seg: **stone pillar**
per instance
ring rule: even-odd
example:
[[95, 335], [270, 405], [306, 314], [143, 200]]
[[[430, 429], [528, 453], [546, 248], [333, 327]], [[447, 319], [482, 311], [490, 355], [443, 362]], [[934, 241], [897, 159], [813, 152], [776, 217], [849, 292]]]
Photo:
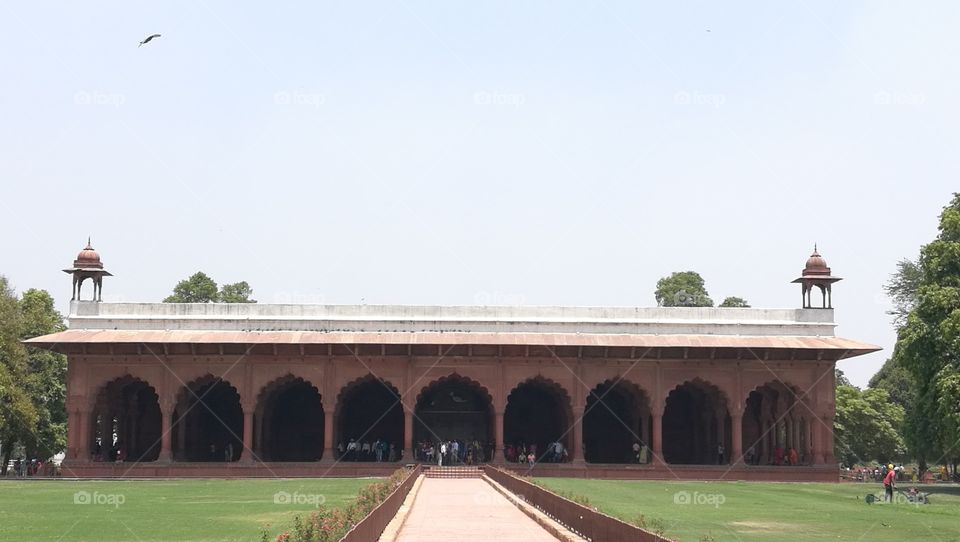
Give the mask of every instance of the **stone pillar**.
[[832, 430], [833, 426], [833, 419], [832, 415], [824, 415], [822, 418], [821, 434], [823, 435], [822, 448], [824, 456], [824, 462], [831, 465], [837, 462], [834, 456], [834, 434]]
[[738, 403], [731, 413], [731, 442], [729, 447], [730, 455], [730, 465], [743, 464], [743, 446], [742, 427], [743, 423], [742, 406]]
[[[495, 435], [494, 433], [495, 440], [492, 455], [489, 459], [492, 461], [499, 457], [500, 462], [504, 462], [505, 458], [502, 451], [506, 444], [504, 438], [504, 413], [502, 410], [495, 413]], [[500, 452], [499, 456], [496, 452]]]
[[241, 453], [241, 460], [247, 463], [251, 463], [256, 459], [253, 446], [254, 428], [253, 430], [254, 413], [253, 408], [243, 408], [243, 449]]
[[413, 438], [414, 428], [414, 411], [412, 406], [404, 405], [404, 438], [402, 454], [403, 454], [403, 460], [407, 462], [413, 462], [415, 459], [414, 442]]
[[717, 456], [718, 446], [723, 445], [725, 453], [724, 454], [726, 463], [732, 463], [731, 459], [732, 455], [732, 447], [729, 442], [725, 442], [725, 429], [726, 415], [721, 412], [716, 415], [716, 445], [713, 450], [713, 454]]
[[573, 409], [573, 419], [574, 423], [573, 430], [574, 437], [572, 462], [576, 464], [581, 464], [585, 463], [583, 444], [583, 425], [584, 407], [579, 405]]
[[335, 454], [336, 446], [334, 434], [334, 416], [333, 409], [332, 407], [328, 409], [324, 408], [324, 444], [321, 459], [321, 461], [328, 462], [332, 462], [336, 460]]
[[662, 409], [652, 411], [651, 422], [652, 459], [651, 464], [664, 464], [666, 463], [663, 457], [662, 419], [663, 414]]
[[172, 419], [174, 412], [174, 402], [169, 400], [160, 402], [161, 418], [161, 438], [159, 454], [157, 460], [159, 462], [170, 462], [172, 459], [172, 432], [174, 429], [172, 423]]

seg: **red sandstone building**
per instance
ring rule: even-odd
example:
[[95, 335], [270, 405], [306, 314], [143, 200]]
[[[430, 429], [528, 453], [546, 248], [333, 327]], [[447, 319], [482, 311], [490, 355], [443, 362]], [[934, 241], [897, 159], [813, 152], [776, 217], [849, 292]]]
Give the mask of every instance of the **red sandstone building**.
[[[837, 280], [815, 250], [798, 281], [803, 284], [803, 309], [657, 307], [653, 308], [210, 304], [135, 304], [72, 300], [67, 331], [29, 340], [28, 344], [68, 355], [68, 447], [64, 473], [77, 476], [307, 476], [374, 474], [394, 469], [394, 464], [341, 461], [338, 444], [381, 439], [394, 445], [398, 462], [411, 462], [416, 443], [443, 438], [482, 443], [482, 460], [504, 462], [504, 444], [536, 444], [539, 451], [558, 440], [570, 453], [563, 463], [539, 463], [535, 468], [544, 475], [638, 478], [771, 479], [836, 480], [837, 466], [833, 455], [834, 373], [836, 361], [878, 350], [875, 346], [835, 336], [829, 288]], [[78, 294], [83, 278], [109, 275], [89, 244], [70, 268]], [[778, 448], [798, 450], [799, 467], [772, 465]], [[636, 441], [650, 446], [651, 462], [637, 465], [632, 447]], [[812, 308], [811, 288], [823, 291], [822, 307]], [[742, 459], [752, 448], [754, 461]]]

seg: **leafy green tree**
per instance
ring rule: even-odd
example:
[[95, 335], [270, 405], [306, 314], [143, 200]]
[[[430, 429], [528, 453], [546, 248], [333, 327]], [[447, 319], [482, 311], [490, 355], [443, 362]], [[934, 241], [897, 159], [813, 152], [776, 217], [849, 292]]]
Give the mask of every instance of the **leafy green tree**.
[[917, 292], [920, 285], [921, 275], [921, 270], [917, 263], [908, 259], [903, 259], [897, 263], [897, 270], [884, 286], [884, 290], [893, 303], [893, 309], [887, 312], [894, 317], [894, 325], [899, 328], [906, 324], [907, 317], [917, 302]]
[[62, 450], [66, 443], [66, 418], [65, 397], [66, 363], [63, 355], [36, 349], [27, 349], [20, 341], [39, 335], [56, 332], [64, 329], [62, 317], [54, 309], [53, 300], [46, 291], [27, 290], [19, 300], [5, 277], [0, 276], [0, 441], [3, 445], [3, 456], [0, 471], [4, 472], [15, 449], [22, 449], [27, 457], [47, 458]]
[[901, 358], [896, 354], [888, 359], [877, 373], [869, 380], [869, 388], [877, 388], [886, 390], [890, 396], [890, 400], [899, 405], [908, 413], [912, 410], [916, 400], [916, 388], [913, 378], [908, 370], [903, 364]]
[[744, 299], [739, 297], [726, 297], [721, 303], [718, 307], [734, 307], [749, 308], [750, 306], [748, 302]]
[[835, 387], [844, 386], [853, 386], [849, 380], [845, 375], [841, 369], [835, 368]]
[[216, 282], [203, 272], [197, 272], [188, 278], [179, 282], [175, 287], [172, 295], [164, 299], [164, 303], [209, 303], [218, 301], [219, 295]]
[[251, 299], [252, 289], [246, 281], [223, 285], [219, 290], [215, 281], [203, 272], [198, 272], [188, 278], [179, 282], [174, 289], [173, 294], [164, 299], [164, 303], [256, 303], [256, 300]]
[[902, 356], [902, 364], [911, 374], [916, 386], [916, 403], [908, 424], [908, 435], [923, 469], [928, 459], [956, 458], [960, 454], [957, 438], [960, 434], [960, 386], [958, 380], [960, 373], [960, 194], [954, 194], [953, 199], [940, 215], [939, 233], [935, 240], [922, 247], [917, 265], [919, 277], [916, 282], [916, 295], [903, 324], [899, 329], [895, 354]]
[[226, 284], [222, 286], [219, 295], [219, 302], [226, 303], [256, 303], [256, 300], [251, 299], [253, 291], [245, 280], [232, 284]]
[[707, 292], [703, 278], [697, 272], [691, 271], [675, 272], [669, 276], [661, 278], [656, 284], [655, 297], [658, 305], [667, 307], [680, 306], [703, 307], [713, 307], [713, 302]]
[[[28, 348], [29, 379], [25, 383], [28, 392], [37, 407], [39, 416], [35, 435], [25, 443], [29, 455], [46, 458], [64, 450], [66, 443], [67, 414], [66, 407], [66, 385], [67, 361], [64, 355], [42, 349]], [[45, 290], [29, 289], [23, 293], [20, 301], [21, 323], [21, 340], [66, 330], [62, 315], [55, 310], [53, 298]]]
[[904, 417], [903, 407], [890, 401], [886, 390], [880, 389], [861, 390], [854, 386], [841, 385], [836, 388], [836, 414], [834, 420], [835, 454], [843, 464], [850, 465], [871, 461], [889, 461], [902, 458], [905, 453], [905, 446], [900, 431]]

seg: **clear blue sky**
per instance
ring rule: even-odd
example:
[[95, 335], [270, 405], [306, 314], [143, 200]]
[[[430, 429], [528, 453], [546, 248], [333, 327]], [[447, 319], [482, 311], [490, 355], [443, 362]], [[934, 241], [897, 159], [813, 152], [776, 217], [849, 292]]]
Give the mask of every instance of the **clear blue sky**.
[[[105, 298], [116, 301], [159, 301], [183, 277], [202, 269], [220, 282], [249, 281], [262, 302], [652, 305], [656, 279], [676, 270], [699, 270], [715, 300], [737, 294], [762, 307], [794, 307], [801, 301], [795, 278], [815, 242], [842, 282], [834, 288], [840, 335], [880, 344], [887, 351], [840, 365], [861, 386], [887, 357], [895, 339], [881, 287], [901, 257], [911, 257], [936, 234], [937, 214], [957, 188], [960, 4], [953, 2], [646, 3], [630, 2], [403, 2], [374, 3], [98, 2], [0, 4], [0, 225], [5, 233], [0, 268], [18, 288], [48, 288], [65, 311], [70, 285], [63, 272], [90, 234], [115, 277], [106, 281]], [[138, 49], [137, 42], [155, 31], [163, 36]]]

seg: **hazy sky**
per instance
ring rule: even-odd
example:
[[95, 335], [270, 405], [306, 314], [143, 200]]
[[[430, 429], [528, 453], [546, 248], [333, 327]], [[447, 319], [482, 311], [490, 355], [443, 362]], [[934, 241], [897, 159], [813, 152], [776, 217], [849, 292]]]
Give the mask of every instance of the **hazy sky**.
[[[958, 188], [960, 4], [953, 2], [755, 2], [751, 3], [519, 2], [250, 3], [201, 1], [173, 2], [5, 2], [0, 5], [0, 222], [4, 237], [0, 268], [18, 289], [48, 288], [65, 312], [71, 284], [63, 272], [90, 236], [114, 277], [105, 280], [105, 301], [160, 301], [179, 279], [201, 269], [220, 282], [249, 281], [261, 302], [586, 305], [653, 305], [656, 279], [679, 269], [701, 272], [714, 299], [736, 294], [761, 307], [796, 307], [801, 301], [797, 277], [815, 241], [841, 282], [834, 289], [839, 335], [882, 345], [886, 351], [840, 364], [855, 383], [863, 385], [888, 356], [895, 339], [882, 286], [900, 258], [913, 256], [936, 235], [937, 214]], [[137, 42], [155, 31], [163, 36], [138, 49]]]

